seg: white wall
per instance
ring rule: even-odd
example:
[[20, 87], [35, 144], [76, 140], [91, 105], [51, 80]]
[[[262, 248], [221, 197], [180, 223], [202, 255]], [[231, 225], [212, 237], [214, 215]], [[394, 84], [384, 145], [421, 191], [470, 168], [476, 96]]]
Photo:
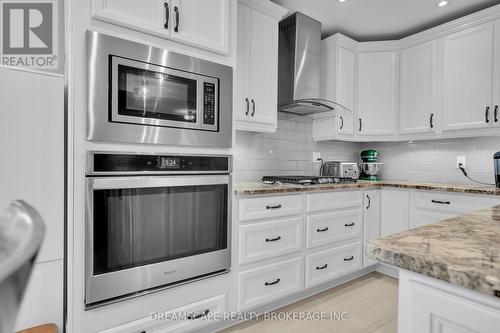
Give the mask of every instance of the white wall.
[[453, 183], [474, 184], [463, 176], [460, 170], [456, 169], [456, 157], [460, 155], [466, 156], [466, 169], [470, 177], [485, 182], [494, 183], [493, 153], [500, 151], [500, 137], [485, 137], [481, 138], [457, 139], [396, 143], [381, 143], [361, 144], [360, 149], [374, 148], [380, 152], [381, 162], [385, 163], [382, 169], [382, 178], [388, 180], [408, 180], [428, 182]]
[[278, 130], [272, 134], [263, 134], [247, 132], [237, 132], [235, 141], [234, 174], [236, 183], [248, 181], [259, 181], [263, 175], [308, 175], [317, 174], [319, 170], [319, 163], [312, 163], [312, 152], [321, 152], [321, 157], [325, 160], [344, 160], [357, 161], [359, 154], [359, 143], [334, 142], [315, 144], [312, 140], [312, 120], [308, 118], [278, 113]]

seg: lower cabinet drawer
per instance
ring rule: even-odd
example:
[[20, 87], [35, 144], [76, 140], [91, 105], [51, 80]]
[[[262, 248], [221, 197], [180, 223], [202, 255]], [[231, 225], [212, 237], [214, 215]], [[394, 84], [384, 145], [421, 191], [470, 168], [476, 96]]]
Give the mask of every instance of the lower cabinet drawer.
[[220, 318], [226, 309], [226, 299], [225, 294], [222, 294], [177, 308], [154, 313], [147, 317], [115, 327], [101, 331], [101, 333], [137, 333], [141, 332], [150, 333], [173, 333], [193, 331], [197, 328], [208, 325], [214, 322], [215, 318]]
[[306, 245], [308, 248], [321, 245], [354, 238], [361, 236], [362, 224], [362, 214], [361, 210], [350, 210], [346, 211], [334, 212], [309, 216], [307, 218], [307, 238]]
[[301, 257], [297, 257], [292, 259], [275, 263], [246, 271], [239, 272], [237, 277], [238, 283], [238, 310], [248, 309], [288, 295], [292, 293], [297, 292], [303, 289], [303, 267]]
[[500, 198], [495, 196], [487, 197], [483, 197], [471, 195], [467, 195], [452, 193], [446, 193], [434, 191], [427, 192], [415, 192], [414, 206], [417, 208], [428, 209], [445, 212], [452, 213], [456, 216], [464, 213], [468, 213], [477, 210], [500, 204]]
[[238, 257], [239, 264], [243, 264], [255, 261], [274, 257], [295, 251], [300, 250], [302, 237], [302, 217], [292, 218], [275, 221], [250, 224], [240, 226], [239, 230]]
[[314, 253], [306, 256], [306, 288], [335, 278], [360, 269], [362, 268], [362, 247], [361, 243], [356, 243]]

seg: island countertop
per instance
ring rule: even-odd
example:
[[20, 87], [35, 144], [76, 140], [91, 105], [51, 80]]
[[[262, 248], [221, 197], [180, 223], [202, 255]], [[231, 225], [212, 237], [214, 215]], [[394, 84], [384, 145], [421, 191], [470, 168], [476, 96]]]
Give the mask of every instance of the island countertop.
[[500, 297], [500, 205], [432, 224], [367, 242], [366, 251], [368, 256], [375, 260], [407, 270], [425, 275], [489, 295]]
[[240, 183], [235, 185], [235, 194], [244, 196], [257, 195], [264, 195], [300, 192], [316, 192], [323, 191], [346, 190], [362, 189], [373, 188], [395, 188], [406, 189], [429, 190], [460, 193], [478, 194], [487, 195], [500, 195], [500, 189], [493, 186], [484, 186], [453, 184], [431, 183], [424, 183], [404, 181], [365, 181], [361, 180], [355, 183], [335, 184], [309, 185], [283, 184], [268, 185], [261, 182], [254, 182]]

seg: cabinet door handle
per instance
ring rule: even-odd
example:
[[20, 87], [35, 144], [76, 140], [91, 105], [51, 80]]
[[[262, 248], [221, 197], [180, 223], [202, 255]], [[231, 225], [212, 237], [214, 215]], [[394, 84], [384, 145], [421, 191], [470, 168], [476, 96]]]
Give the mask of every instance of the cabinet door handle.
[[328, 266], [329, 265], [325, 264], [322, 266], [318, 266], [317, 265], [316, 270], [322, 270], [327, 268]]
[[282, 205], [280, 204], [273, 206], [266, 206], [267, 211], [268, 210], [273, 209], [277, 209], [282, 208]]
[[363, 119], [359, 118], [359, 132], [361, 132], [362, 128], [362, 120]]
[[430, 116], [430, 127], [431, 129], [434, 128], [433, 117], [434, 119], [434, 113], [431, 113]]
[[499, 106], [497, 105], [495, 105], [494, 112], [494, 122], [498, 122], [498, 110]]
[[268, 242], [272, 242], [281, 240], [281, 236], [277, 236], [277, 237], [269, 239], [270, 238], [266, 238], [265, 241]]
[[252, 105], [252, 111], [251, 116], [254, 116], [256, 109], [256, 104], [254, 100], [255, 99], [251, 99]]
[[207, 308], [204, 312], [193, 315], [186, 316], [188, 320], [192, 320], [201, 319], [199, 318], [204, 317], [208, 315], [210, 311]]
[[274, 285], [280, 282], [281, 281], [280, 278], [277, 278], [275, 281], [271, 282], [265, 282], [265, 286], [269, 286]]
[[431, 200], [432, 203], [440, 204], [444, 204], [448, 205], [452, 203], [449, 201], [432, 200]]
[[176, 20], [176, 27], [175, 25], [174, 30], [176, 33], [179, 32], [179, 26], [180, 20], [179, 13], [179, 9], [176, 5], [174, 8], [174, 9]]
[[341, 122], [339, 129], [340, 130], [342, 130], [344, 125], [344, 120], [342, 116], [338, 117], [340, 118]]
[[246, 110], [245, 115], [248, 116], [249, 112], [249, 99], [247, 98], [245, 98], [246, 106]]
[[371, 206], [371, 199], [369, 195], [366, 195], [366, 197], [368, 201], [366, 208], [367, 209], [369, 209]]
[[354, 256], [350, 256], [352, 257], [344, 258], [344, 260], [345, 262], [350, 261], [352, 261], [354, 258]]
[[490, 106], [486, 107], [485, 114], [485, 122], [488, 123], [489, 123], [489, 111], [490, 107], [488, 107]]
[[351, 227], [355, 225], [355, 223], [353, 222], [349, 224], [345, 224], [345, 227]]
[[330, 228], [326, 227], [322, 229], [317, 229], [317, 232], [324, 232], [328, 231], [328, 229]]
[[166, 1], [164, 4], [165, 10], [165, 21], [164, 28], [168, 30], [169, 22], [169, 5]]

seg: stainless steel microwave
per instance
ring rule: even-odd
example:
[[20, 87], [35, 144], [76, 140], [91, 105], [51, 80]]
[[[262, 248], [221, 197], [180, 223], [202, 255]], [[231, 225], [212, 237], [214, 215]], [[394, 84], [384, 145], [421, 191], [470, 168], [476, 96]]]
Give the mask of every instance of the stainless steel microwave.
[[87, 140], [110, 142], [203, 146], [225, 148], [231, 146], [232, 134], [232, 68], [219, 64], [95, 32], [87, 31], [88, 83]]

